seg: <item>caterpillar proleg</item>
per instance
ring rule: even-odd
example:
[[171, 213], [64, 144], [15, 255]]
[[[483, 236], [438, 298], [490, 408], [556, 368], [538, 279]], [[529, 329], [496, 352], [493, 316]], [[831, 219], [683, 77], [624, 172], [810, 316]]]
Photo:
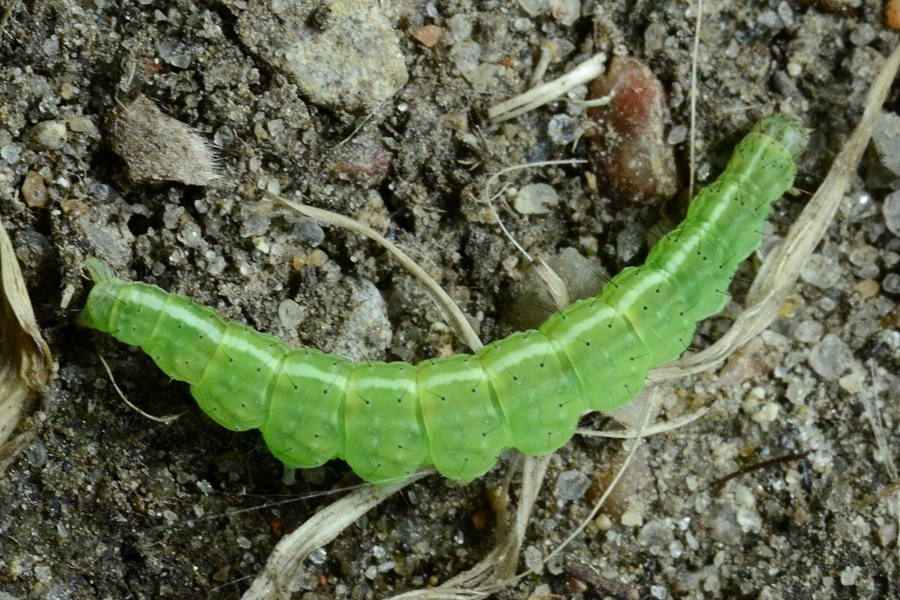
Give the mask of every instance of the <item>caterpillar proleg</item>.
[[652, 248], [643, 267], [628, 267], [613, 278], [598, 296], [582, 300], [549, 318], [538, 330], [517, 333], [488, 345], [475, 354], [428, 360], [417, 365], [401, 362], [355, 362], [309, 348], [290, 350], [282, 340], [221, 319], [215, 312], [155, 286], [116, 279], [100, 261], [89, 258], [86, 265], [95, 284], [78, 323], [108, 333], [124, 343], [140, 346], [169, 377], [187, 382], [200, 407], [222, 426], [234, 430], [260, 429], [270, 451], [289, 468], [309, 468], [342, 457], [361, 478], [379, 485], [405, 478], [424, 465], [433, 464], [444, 477], [467, 482], [491, 469], [502, 451], [513, 447], [533, 456], [552, 452], [571, 439], [580, 415], [587, 410], [612, 410], [631, 400], [642, 387], [649, 368], [677, 357], [689, 346], [697, 322], [720, 311], [727, 300], [726, 291], [739, 264], [759, 245], [762, 226], [771, 204], [792, 184], [796, 171], [795, 158], [805, 149], [809, 135], [797, 118], [776, 114], [760, 121], [738, 145], [725, 171], [693, 200], [684, 221]]

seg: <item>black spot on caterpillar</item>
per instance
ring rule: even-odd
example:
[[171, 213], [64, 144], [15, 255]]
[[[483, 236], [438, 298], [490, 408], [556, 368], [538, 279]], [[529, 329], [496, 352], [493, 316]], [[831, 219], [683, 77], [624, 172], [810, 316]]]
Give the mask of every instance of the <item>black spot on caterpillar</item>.
[[796, 171], [795, 159], [807, 146], [808, 133], [797, 118], [775, 114], [762, 120], [738, 145], [725, 171], [693, 200], [684, 221], [652, 248], [643, 267], [628, 267], [613, 278], [596, 297], [581, 300], [551, 317], [537, 330], [518, 333], [488, 345], [475, 354], [428, 360], [418, 364], [373, 362], [358, 363], [309, 348], [290, 349], [280, 339], [222, 319], [210, 309], [151, 285], [115, 279], [100, 261], [88, 258], [86, 265], [95, 283], [78, 323], [110, 334], [122, 342], [142, 347], [169, 377], [187, 382], [201, 409], [229, 430], [260, 429], [271, 452], [289, 468], [309, 468], [342, 457], [361, 478], [379, 484], [407, 477], [424, 465], [433, 464], [443, 476], [467, 482], [491, 469], [501, 452], [512, 447], [533, 456], [552, 452], [571, 439], [580, 415], [586, 410], [612, 410], [631, 400], [641, 390], [649, 368], [676, 358], [688, 347], [697, 322], [720, 311], [727, 300], [726, 291], [738, 266], [760, 243], [760, 231], [771, 204], [792, 184]]

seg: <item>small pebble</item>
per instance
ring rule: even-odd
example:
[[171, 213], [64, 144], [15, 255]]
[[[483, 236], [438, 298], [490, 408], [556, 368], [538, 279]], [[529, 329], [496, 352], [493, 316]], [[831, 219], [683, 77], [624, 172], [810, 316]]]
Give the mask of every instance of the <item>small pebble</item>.
[[897, 526], [895, 522], [890, 522], [879, 526], [877, 532], [879, 544], [884, 548], [888, 548], [892, 544], [897, 542]]
[[621, 522], [624, 526], [629, 527], [641, 527], [643, 524], [643, 515], [639, 512], [629, 510], [623, 513], [621, 517]]
[[614, 525], [613, 521], [611, 520], [609, 516], [605, 514], [600, 514], [595, 521], [595, 523], [600, 531], [607, 531], [611, 529]]
[[849, 38], [852, 44], [859, 47], [865, 46], [874, 41], [877, 37], [877, 33], [874, 27], [867, 23], [862, 23], [853, 31], [851, 31]]
[[848, 257], [851, 263], [859, 267], [869, 266], [875, 264], [878, 258], [878, 253], [877, 249], [870, 245], [866, 244], [856, 248], [850, 252]]
[[557, 206], [559, 201], [558, 195], [552, 186], [542, 183], [536, 183], [527, 185], [520, 189], [513, 201], [513, 206], [518, 213], [523, 214], [545, 214], [553, 212], [553, 208]]
[[68, 139], [67, 129], [65, 123], [57, 120], [48, 120], [40, 123], [34, 126], [29, 132], [28, 139], [35, 147], [50, 150], [57, 150], [63, 147], [66, 143]]
[[598, 175], [605, 177], [619, 197], [632, 202], [646, 202], [652, 199], [666, 199], [672, 197], [678, 189], [673, 148], [666, 141], [665, 129], [671, 122], [667, 99], [663, 86], [646, 64], [636, 58], [625, 56], [615, 56], [607, 73], [592, 83], [589, 98], [598, 99], [615, 93], [608, 105], [590, 109], [587, 114], [596, 124], [596, 134], [591, 137], [590, 156]]
[[840, 278], [840, 270], [839, 266], [834, 259], [821, 254], [813, 254], [802, 268], [800, 275], [803, 280], [823, 290], [831, 290], [836, 286]]
[[880, 289], [878, 283], [872, 279], [865, 279], [858, 282], [855, 289], [861, 299], [865, 300], [877, 296]]
[[778, 417], [780, 408], [778, 404], [774, 402], [765, 402], [756, 413], [751, 416], [752, 420], [757, 423], [770, 423], [776, 421]]
[[888, 0], [885, 6], [885, 19], [887, 26], [896, 30], [900, 30], [900, 0]]
[[824, 327], [820, 322], [813, 320], [805, 320], [799, 324], [794, 332], [794, 338], [798, 341], [805, 343], [814, 343], [821, 339], [824, 331]]
[[776, 12], [769, 10], [759, 14], [756, 20], [761, 25], [773, 30], [778, 30], [782, 28], [784, 24], [782, 20]]
[[565, 26], [571, 26], [580, 17], [581, 9], [581, 3], [577, 0], [550, 0], [551, 15], [561, 24]]
[[571, 501], [579, 499], [586, 493], [591, 483], [590, 478], [585, 474], [579, 471], [573, 470], [569, 470], [561, 473], [557, 479], [554, 492], [557, 498], [562, 501]]
[[838, 381], [840, 388], [852, 395], [858, 394], [865, 384], [866, 378], [865, 372], [854, 368], [852, 372], [840, 378]]
[[306, 260], [306, 264], [313, 267], [320, 267], [326, 264], [329, 258], [327, 254], [323, 251], [319, 249], [314, 249], [308, 256]]
[[543, 573], [543, 556], [539, 548], [529, 544], [523, 551], [523, 557], [526, 568], [530, 569], [536, 573]]
[[900, 175], [900, 116], [891, 112], [881, 112], [876, 119], [872, 135], [872, 145], [881, 165], [896, 176]]
[[67, 122], [70, 130], [76, 133], [84, 133], [92, 135], [98, 133], [98, 129], [94, 122], [90, 117], [82, 116], [73, 116], [68, 118]]
[[290, 299], [286, 299], [279, 304], [278, 311], [279, 320], [284, 328], [288, 330], [293, 330], [302, 323], [306, 316], [306, 309], [295, 301]]
[[635, 223], [629, 225], [617, 234], [616, 239], [616, 249], [619, 260], [627, 262], [633, 259], [644, 245], [648, 233], [639, 224]]
[[238, 6], [236, 30], [242, 42], [262, 61], [284, 74], [298, 89], [300, 94], [315, 104], [353, 112], [366, 112], [374, 109], [406, 85], [409, 77], [401, 46], [389, 19], [382, 11], [380, 3], [363, 0], [331, 0], [327, 3], [285, 2], [235, 2], [231, 6]]
[[519, 6], [531, 17], [536, 17], [549, 10], [549, 0], [519, 0]]
[[439, 42], [442, 31], [441, 27], [434, 25], [426, 25], [413, 32], [412, 37], [424, 46], [428, 48], [432, 48]]
[[861, 573], [861, 568], [858, 566], [852, 566], [844, 569], [840, 574], [840, 581], [843, 586], [855, 586]]
[[885, 199], [882, 210], [887, 227], [895, 236], [900, 237], [900, 191], [895, 191], [888, 195]]
[[0, 147], [0, 158], [7, 162], [10, 166], [16, 164], [19, 160], [24, 149], [23, 144], [12, 143], [2, 147]]
[[558, 145], [566, 145], [576, 140], [578, 133], [578, 129], [576, 121], [570, 116], [563, 114], [558, 114], [551, 118], [547, 128], [548, 135], [552, 141]]
[[46, 207], [49, 201], [49, 195], [42, 177], [37, 171], [28, 171], [25, 176], [21, 189], [22, 196], [25, 204], [31, 208], [42, 208]]
[[886, 293], [895, 295], [900, 293], [900, 274], [894, 273], [888, 273], [882, 281], [882, 288]]
[[810, 352], [808, 358], [809, 364], [816, 373], [825, 380], [835, 380], [848, 370], [855, 359], [849, 346], [835, 334], [829, 333]]

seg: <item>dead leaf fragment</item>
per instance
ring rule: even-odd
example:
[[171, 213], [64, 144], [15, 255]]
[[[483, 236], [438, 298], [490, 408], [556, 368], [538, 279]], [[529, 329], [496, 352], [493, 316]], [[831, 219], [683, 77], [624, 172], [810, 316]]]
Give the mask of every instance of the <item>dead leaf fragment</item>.
[[115, 117], [110, 142], [113, 150], [127, 162], [130, 179], [141, 182], [154, 183], [173, 181], [188, 185], [207, 186], [218, 177], [214, 156], [206, 140], [189, 126], [165, 114], [152, 101], [139, 94], [130, 104], [120, 106]]
[[0, 221], [0, 301], [0, 473], [30, 439], [30, 435], [24, 434], [11, 437], [22, 418], [22, 409], [30, 394], [47, 382], [53, 373], [52, 360], [50, 351], [37, 326], [31, 304], [11, 242]]

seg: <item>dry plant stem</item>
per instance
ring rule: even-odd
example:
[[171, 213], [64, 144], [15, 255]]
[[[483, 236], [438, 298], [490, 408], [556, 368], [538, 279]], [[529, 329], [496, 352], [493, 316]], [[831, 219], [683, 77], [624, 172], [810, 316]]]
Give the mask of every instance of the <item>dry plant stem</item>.
[[145, 418], [163, 424], [168, 424], [173, 422], [178, 419], [180, 415], [169, 415], [162, 417], [157, 417], [142, 410], [131, 402], [122, 391], [119, 387], [108, 364], [102, 355], [97, 355], [106, 372], [109, 379], [120, 398], [128, 406], [133, 410]]
[[516, 522], [512, 536], [515, 542], [513, 551], [505, 556], [500, 568], [497, 569], [497, 577], [502, 583], [501, 588], [506, 586], [504, 580], [508, 580], [514, 573], [518, 563], [519, 551], [524, 538], [526, 529], [542, 486], [552, 455], [542, 456], [543, 457], [526, 456], [523, 468], [523, 478], [520, 490], [520, 497], [516, 515]]
[[279, 542], [272, 552], [265, 567], [247, 592], [242, 596], [243, 600], [271, 600], [277, 598], [290, 598], [293, 583], [302, 573], [302, 563], [312, 551], [329, 543], [362, 516], [385, 499], [415, 481], [433, 473], [433, 468], [418, 472], [406, 481], [380, 489], [370, 485], [363, 486], [347, 496], [333, 503], [309, 519], [296, 530]]
[[358, 132], [362, 130], [365, 125], [377, 114], [381, 111], [385, 104], [387, 103], [388, 99], [385, 99], [376, 106], [368, 113], [366, 115], [355, 129], [344, 139], [335, 145], [333, 149], [339, 148], [354, 138]]
[[[865, 409], [865, 413], [875, 436], [877, 445], [879, 449], [884, 455], [884, 464], [889, 476], [893, 480], [897, 480], [899, 476], [894, 461], [890, 446], [887, 441], [884, 429], [883, 422], [874, 394], [870, 388], [864, 388], [861, 397], [861, 401]], [[875, 376], [873, 368], [872, 377], [873, 381]]]
[[769, 459], [760, 461], [753, 464], [742, 467], [712, 481], [709, 485], [709, 489], [719, 492], [724, 488], [727, 483], [748, 474], [756, 472], [770, 467], [783, 465], [785, 463], [799, 461], [807, 458], [811, 451], [802, 451], [804, 452], [793, 453], [782, 455]]
[[865, 109], [859, 123], [836, 157], [828, 174], [780, 246], [767, 257], [748, 294], [747, 307], [724, 336], [704, 351], [651, 370], [649, 378], [656, 381], [693, 374], [707, 369], [723, 361], [738, 348], [767, 328], [776, 317], [779, 309], [792, 289], [801, 269], [825, 233], [836, 212], [845, 191], [870, 138], [873, 124], [880, 111], [900, 64], [900, 46], [898, 46], [883, 64], [870, 89]]
[[605, 53], [601, 52], [578, 65], [575, 69], [556, 79], [525, 92], [489, 109], [488, 115], [493, 122], [497, 123], [511, 119], [552, 101], [558, 98], [570, 90], [594, 79], [603, 73], [605, 69], [606, 57]]
[[365, 236], [382, 246], [397, 259], [399, 263], [414, 276], [419, 279], [430, 293], [438, 306], [443, 309], [463, 341], [472, 350], [477, 352], [483, 345], [463, 313], [452, 299], [440, 286], [436, 281], [432, 278], [405, 253], [377, 232], [355, 220], [333, 212], [294, 202], [273, 194], [268, 194], [272, 198], [288, 206], [299, 213], [312, 218], [326, 225], [340, 227]]
[[688, 198], [693, 198], [694, 194], [694, 189], [696, 165], [695, 155], [696, 151], [695, 145], [696, 137], [696, 117], [697, 79], [696, 74], [699, 54], [700, 34], [703, 12], [703, 0], [697, 0], [697, 15], [695, 24], [694, 39], [692, 54], [690, 81], [691, 86], [690, 93], [690, 125], [689, 148], [689, 169], [690, 167], [689, 179]]
[[561, 310], [568, 306], [571, 302], [566, 285], [560, 277], [542, 258], [538, 257], [532, 266], [546, 287], [556, 308]]
[[554, 54], [553, 42], [544, 42], [541, 46], [541, 54], [537, 65], [530, 81], [530, 86], [533, 88], [539, 85], [549, 66]]
[[616, 439], [631, 439], [641, 437], [647, 437], [675, 430], [684, 427], [705, 416], [710, 411], [710, 407], [705, 407], [695, 412], [666, 422], [646, 426], [642, 431], [636, 430], [614, 431], [601, 431], [578, 429], [577, 433], [583, 436], [598, 437]]
[[[900, 480], [896, 480], [891, 484], [875, 494], [866, 497], [858, 501], [854, 501], [852, 505], [854, 509], [861, 509], [874, 504], [895, 493], [900, 492]], [[900, 531], [898, 531], [898, 536], [900, 536]]]
[[504, 235], [516, 249], [519, 253], [523, 255], [528, 262], [532, 263], [534, 259], [518, 242], [512, 234], [508, 231], [493, 204], [493, 200], [503, 192], [509, 185], [504, 185], [494, 196], [490, 196], [487, 191], [490, 189], [491, 181], [497, 176], [495, 175], [488, 182], [485, 187], [486, 202], [495, 215], [497, 224]]

